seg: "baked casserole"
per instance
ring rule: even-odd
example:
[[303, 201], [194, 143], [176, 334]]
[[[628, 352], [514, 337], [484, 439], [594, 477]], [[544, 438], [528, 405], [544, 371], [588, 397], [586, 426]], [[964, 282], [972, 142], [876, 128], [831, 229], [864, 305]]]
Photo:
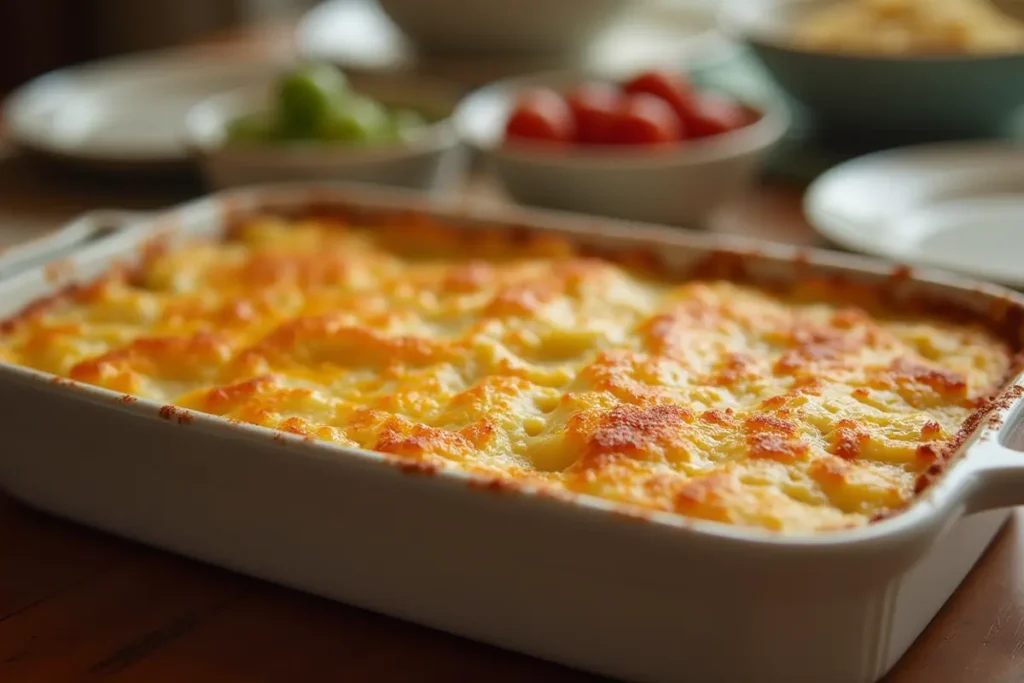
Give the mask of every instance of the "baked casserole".
[[903, 509], [955, 451], [970, 419], [1005, 382], [1014, 362], [1010, 343], [981, 322], [898, 309], [889, 304], [884, 289], [831, 279], [807, 278], [785, 285], [746, 282], [709, 271], [681, 279], [646, 257], [589, 254], [562, 237], [501, 229], [468, 230], [409, 215], [371, 226], [332, 216], [290, 217], [266, 215], [242, 222], [225, 241], [151, 250], [139, 268], [115, 270], [95, 283], [62, 294], [7, 321], [0, 333], [0, 359], [118, 392], [354, 448], [380, 451], [418, 468], [456, 467], [508, 486], [529, 485], [556, 495], [582, 493], [614, 501], [640, 514], [651, 510], [785, 532], [819, 531], [860, 526]]

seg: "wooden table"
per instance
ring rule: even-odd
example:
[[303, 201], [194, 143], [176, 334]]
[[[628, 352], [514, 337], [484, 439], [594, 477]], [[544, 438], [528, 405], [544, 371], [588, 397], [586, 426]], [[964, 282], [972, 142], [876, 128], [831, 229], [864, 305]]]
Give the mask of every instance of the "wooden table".
[[[560, 667], [256, 581], [110, 537], [26, 509], [0, 494], [0, 683], [60, 683], [76, 681], [131, 683], [342, 681], [581, 681], [598, 679]], [[1007, 682], [1024, 680], [1024, 520], [1018, 511], [974, 571], [888, 678], [887, 683]], [[81, 210], [109, 206], [142, 209], [160, 207], [203, 191], [194, 177], [116, 179], [52, 168], [5, 149], [0, 151], [0, 248], [47, 231]], [[802, 218], [797, 188], [756, 187], [717, 215], [710, 229], [815, 245], [814, 234]], [[486, 180], [476, 179], [464, 189], [467, 202], [502, 202], [502, 198]]]

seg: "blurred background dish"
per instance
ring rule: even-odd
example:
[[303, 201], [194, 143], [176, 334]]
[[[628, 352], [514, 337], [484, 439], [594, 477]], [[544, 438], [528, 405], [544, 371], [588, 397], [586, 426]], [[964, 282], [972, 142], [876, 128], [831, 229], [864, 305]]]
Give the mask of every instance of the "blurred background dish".
[[768, 153], [783, 135], [789, 123], [788, 110], [776, 99], [748, 103], [761, 114], [755, 122], [721, 135], [670, 145], [627, 147], [601, 144], [595, 147], [523, 145], [504, 144], [510, 115], [524, 93], [541, 89], [564, 93], [589, 80], [614, 80], [614, 76], [571, 72], [556, 72], [499, 81], [471, 94], [458, 106], [453, 121], [462, 140], [483, 156], [505, 190], [518, 202], [549, 208], [644, 221], [693, 226], [702, 222], [709, 214], [751, 180]]
[[211, 188], [299, 180], [362, 182], [433, 191], [448, 190], [461, 174], [464, 156], [449, 118], [455, 101], [444, 96], [444, 89], [397, 76], [347, 77], [330, 65], [310, 65], [283, 74], [262, 84], [213, 96], [196, 104], [185, 116], [184, 141], [193, 154]]
[[805, 195], [805, 213], [814, 227], [835, 245], [885, 258], [897, 262], [938, 267], [1017, 287], [1024, 287], [1024, 261], [1021, 257], [1022, 230], [1024, 223], [1024, 145], [995, 142], [945, 143], [904, 148], [868, 155], [836, 167], [816, 179]]
[[[651, 64], [720, 64], [736, 62], [736, 47], [714, 29], [714, 0], [642, 0], [631, 4], [627, 12], [612, 12], [580, 35], [580, 41], [557, 55], [539, 53], [527, 43], [516, 54], [482, 55], [476, 52], [438, 55], [423, 51], [392, 22], [376, 0], [333, 0], [317, 4], [303, 0], [298, 7], [314, 4], [271, 54], [226, 54], [196, 50], [185, 56], [174, 50], [134, 53], [56, 70], [20, 86], [7, 100], [4, 117], [9, 134], [19, 145], [54, 158], [95, 169], [176, 170], [186, 169], [189, 159], [178, 134], [186, 111], [197, 102], [219, 92], [257, 84], [297, 60], [330, 60], [354, 75], [403, 74], [407, 82], [419, 78], [467, 90], [498, 78], [571, 62], [586, 63], [595, 70], [627, 72]], [[498, 9], [486, 11], [491, 20], [476, 29], [508, 30]], [[477, 2], [472, 7], [519, 6], [514, 3]]]
[[189, 156], [181, 143], [180, 126], [188, 109], [203, 98], [225, 90], [259, 83], [291, 63], [286, 57], [263, 59], [196, 56], [167, 51], [120, 57], [56, 71], [29, 82], [14, 92], [4, 103], [4, 121], [12, 140], [39, 153], [88, 166], [139, 170], [185, 167]]
[[477, 0], [376, 0], [386, 15], [421, 52], [426, 54], [475, 55], [497, 54], [506, 55], [555, 55], [578, 52], [586, 48], [596, 35], [617, 21], [622, 14], [634, 4], [634, 0], [518, 0], [514, 2], [488, 2]]
[[[295, 41], [301, 55], [310, 59], [331, 61], [351, 70], [389, 70], [441, 78], [470, 89], [497, 79], [543, 70], [570, 68], [627, 73], [653, 64], [674, 65], [729, 61], [738, 58], [736, 45], [723, 37], [714, 24], [718, 0], [631, 0], [611, 3], [623, 6], [605, 15], [596, 14], [596, 7], [605, 7], [606, 1], [576, 0], [564, 3], [538, 3], [543, 9], [526, 13], [522, 3], [443, 0], [439, 3], [404, 0], [383, 3], [409, 32], [405, 33], [375, 0], [327, 0], [305, 14], [297, 28]], [[476, 24], [454, 21], [451, 14], [438, 11], [438, 4], [468, 6]], [[430, 35], [418, 32], [411, 19], [402, 22], [403, 10], [422, 14], [422, 19], [431, 21]], [[542, 43], [560, 31], [574, 37], [554, 52]], [[570, 10], [592, 17], [592, 21], [549, 22], [552, 12], [567, 20]], [[478, 39], [486, 35], [497, 45], [514, 46], [518, 49], [495, 51]], [[503, 20], [504, 13], [516, 14], [516, 22]], [[439, 41], [448, 43], [442, 51], [433, 49]]]
[[857, 135], [890, 143], [1006, 135], [1015, 114], [1024, 103], [1024, 51], [969, 54], [860, 54], [842, 50], [828, 51], [800, 44], [799, 29], [815, 13], [857, 0], [726, 0], [719, 15], [724, 32], [748, 45], [777, 85], [793, 100], [810, 125], [840, 135]]

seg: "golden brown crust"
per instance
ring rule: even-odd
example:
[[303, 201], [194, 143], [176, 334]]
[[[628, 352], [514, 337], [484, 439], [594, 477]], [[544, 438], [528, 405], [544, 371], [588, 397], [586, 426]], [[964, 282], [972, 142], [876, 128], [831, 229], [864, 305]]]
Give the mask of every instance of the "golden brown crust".
[[270, 216], [238, 222], [228, 242], [173, 249], [154, 245], [139, 272], [115, 271], [97, 282], [36, 306], [0, 327], [0, 359], [167, 404], [164, 417], [183, 421], [179, 406], [314, 439], [386, 453], [417, 474], [452, 466], [485, 476], [491, 490], [528, 484], [552, 495], [590, 493], [644, 511], [670, 511], [687, 516], [783, 531], [819, 531], [860, 525], [900, 510], [944, 468], [1012, 367], [1022, 321], [1019, 306], [999, 308], [994, 328], [932, 301], [897, 310], [894, 296], [907, 274], [894, 273], [891, 289], [808, 275], [792, 286], [748, 284], [745, 259], [734, 254], [710, 258], [686, 281], [664, 274], [657, 255], [641, 252], [613, 260], [576, 247], [566, 239], [519, 230], [462, 230], [413, 214], [385, 219], [351, 214], [287, 219]]

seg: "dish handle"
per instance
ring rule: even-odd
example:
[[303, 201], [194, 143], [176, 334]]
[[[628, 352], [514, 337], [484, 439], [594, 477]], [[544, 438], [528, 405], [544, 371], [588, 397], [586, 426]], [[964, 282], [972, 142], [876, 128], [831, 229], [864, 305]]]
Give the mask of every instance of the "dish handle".
[[145, 213], [110, 209], [98, 209], [81, 214], [63, 227], [42, 237], [0, 251], [0, 280], [4, 280], [29, 269], [67, 257], [82, 248], [121, 232], [147, 216]]
[[967, 513], [1024, 505], [1024, 386], [1017, 384], [1010, 390], [1016, 397], [984, 427], [969, 457], [972, 462], [970, 469], [971, 481], [966, 499]]

